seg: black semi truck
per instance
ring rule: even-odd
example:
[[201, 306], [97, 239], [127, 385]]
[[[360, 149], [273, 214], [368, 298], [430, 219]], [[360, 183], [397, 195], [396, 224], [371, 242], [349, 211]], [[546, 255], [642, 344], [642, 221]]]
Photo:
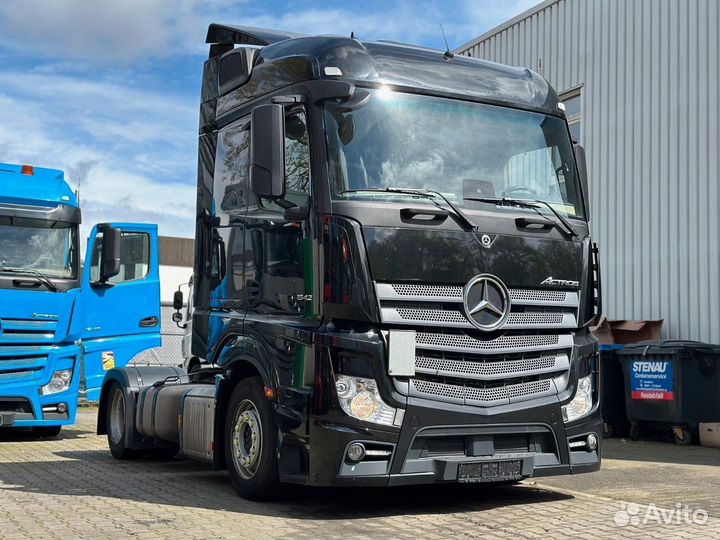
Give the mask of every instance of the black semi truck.
[[128, 367], [107, 372], [97, 424], [117, 459], [151, 453], [176, 453], [226, 469], [241, 496], [254, 499], [270, 498], [281, 484], [376, 486], [446, 482], [514, 482], [526, 477], [591, 472], [599, 469], [601, 456], [597, 342], [587, 329], [601, 312], [597, 249], [589, 238], [587, 173], [583, 148], [573, 145], [561, 101], [545, 79], [532, 71], [390, 41], [363, 41], [354, 37], [302, 36], [285, 32], [214, 24], [208, 28], [209, 59], [205, 62], [200, 110], [199, 157], [191, 353], [204, 363], [189, 375], [179, 368]]

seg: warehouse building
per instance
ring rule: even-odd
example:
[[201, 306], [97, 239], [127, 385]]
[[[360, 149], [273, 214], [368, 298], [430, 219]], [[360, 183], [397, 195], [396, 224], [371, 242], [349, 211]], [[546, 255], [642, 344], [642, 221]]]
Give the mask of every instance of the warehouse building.
[[591, 198], [591, 231], [600, 245], [605, 313], [611, 319], [665, 319], [664, 337], [720, 343], [720, 201], [719, 132], [720, 72], [720, 1], [710, 0], [548, 0], [457, 49], [456, 53], [512, 65], [528, 67], [542, 74], [560, 94], [565, 103], [572, 135], [587, 148]]

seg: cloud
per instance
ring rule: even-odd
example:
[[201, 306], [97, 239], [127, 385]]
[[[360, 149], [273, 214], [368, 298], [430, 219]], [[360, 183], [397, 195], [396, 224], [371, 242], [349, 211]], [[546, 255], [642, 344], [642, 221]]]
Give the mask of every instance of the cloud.
[[351, 30], [364, 39], [390, 39], [421, 43], [441, 49], [444, 45], [439, 25], [443, 22], [451, 47], [457, 46], [535, 4], [535, 0], [462, 0], [455, 4], [433, 0], [402, 0], [390, 3], [378, 0], [371, 0], [357, 5], [334, 2], [322, 2], [288, 5], [282, 2], [238, 0], [131, 0], [116, 1], [89, 0], [3, 0], [0, 4], [0, 45], [21, 53], [38, 52], [45, 57], [62, 60], [66, 70], [78, 68], [68, 58], [91, 64], [111, 65], [118, 62], [125, 63], [181, 54], [201, 54], [205, 51], [204, 40], [207, 24], [214, 22], [283, 29], [307, 34], [334, 34], [349, 35]]
[[194, 229], [197, 107], [187, 99], [166, 94], [123, 87], [111, 82], [86, 80], [74, 76], [11, 72], [2, 72], [0, 76], [0, 108], [3, 112], [3, 120], [0, 124], [0, 161], [63, 169], [72, 186], [81, 186], [81, 206], [84, 214], [83, 235], [95, 221], [145, 221], [159, 223], [161, 234], [193, 237]]
[[275, 0], [54, 0], [0, 0], [0, 110], [4, 111], [0, 125], [0, 160], [63, 169], [73, 185], [80, 185], [85, 229], [94, 221], [122, 220], [158, 222], [161, 234], [194, 236], [194, 220], [198, 98], [207, 24], [215, 22], [284, 29], [309, 34], [356, 34], [364, 39], [389, 39], [418, 43], [438, 48], [444, 47], [439, 25], [443, 23], [451, 47], [456, 47], [533, 5], [533, 0], [459, 0], [453, 4], [437, 0], [395, 1], [371, 0], [358, 4], [325, 1], [289, 5]]

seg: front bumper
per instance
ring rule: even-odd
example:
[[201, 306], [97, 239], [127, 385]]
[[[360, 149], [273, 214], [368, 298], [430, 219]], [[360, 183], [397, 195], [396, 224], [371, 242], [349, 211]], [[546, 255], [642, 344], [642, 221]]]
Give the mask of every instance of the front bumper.
[[[3, 369], [0, 373], [0, 428], [54, 426], [73, 424], [75, 420], [81, 375], [79, 371], [79, 347], [75, 345], [65, 346], [44, 346], [30, 352], [21, 346], [15, 351], [6, 347], [1, 358], [7, 361], [0, 363]], [[67, 390], [49, 395], [41, 395], [41, 388], [50, 382], [54, 371], [72, 368], [73, 374], [70, 386]], [[60, 403], [66, 404], [66, 411], [62, 413], [49, 410]]]
[[[475, 413], [463, 407], [438, 409], [425, 406], [421, 403], [409, 404], [401, 429], [362, 428], [326, 422], [317, 417], [311, 429], [309, 484], [320, 485], [382, 486], [464, 481], [458, 477], [463, 463], [486, 464], [490, 467], [499, 462], [519, 462], [519, 473], [511, 477], [492, 480], [515, 480], [532, 477], [592, 472], [600, 469], [602, 422], [597, 406], [591, 414], [571, 424], [564, 424], [559, 403], [555, 402], [525, 408], [488, 416]], [[390, 457], [385, 460], [375, 458], [355, 464], [349, 464], [345, 458], [347, 445], [357, 440], [372, 449], [391, 450]], [[594, 432], [598, 441], [597, 450], [571, 449], [568, 441], [582, 439]]]

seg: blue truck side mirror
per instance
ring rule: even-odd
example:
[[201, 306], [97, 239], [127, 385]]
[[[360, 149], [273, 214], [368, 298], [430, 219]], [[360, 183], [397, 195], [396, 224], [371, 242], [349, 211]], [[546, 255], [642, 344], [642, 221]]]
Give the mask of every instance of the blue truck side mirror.
[[103, 230], [102, 247], [100, 266], [100, 271], [99, 282], [105, 283], [111, 278], [119, 274], [121, 267], [121, 230], [109, 227]]

